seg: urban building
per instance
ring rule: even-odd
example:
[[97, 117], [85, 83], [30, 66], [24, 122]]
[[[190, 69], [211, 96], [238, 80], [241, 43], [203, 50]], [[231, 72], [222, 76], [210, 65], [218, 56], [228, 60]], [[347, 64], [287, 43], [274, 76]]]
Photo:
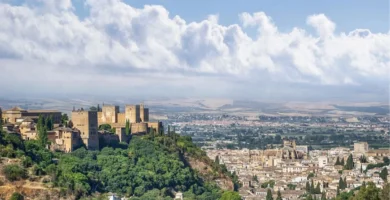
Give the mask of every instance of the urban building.
[[328, 157], [326, 156], [321, 156], [319, 157], [318, 158], [318, 164], [320, 168], [321, 168], [325, 167], [328, 163]]
[[368, 143], [366, 142], [360, 142], [358, 143], [354, 143], [354, 152], [357, 153], [361, 153], [365, 154], [368, 150], [369, 146], [368, 148]]

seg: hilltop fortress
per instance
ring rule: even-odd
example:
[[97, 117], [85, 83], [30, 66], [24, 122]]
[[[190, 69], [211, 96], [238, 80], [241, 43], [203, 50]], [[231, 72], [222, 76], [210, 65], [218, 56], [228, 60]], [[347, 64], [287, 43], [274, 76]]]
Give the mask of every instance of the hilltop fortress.
[[149, 109], [145, 108], [143, 104], [139, 105], [125, 105], [125, 112], [119, 112], [119, 106], [103, 105], [102, 110], [98, 112], [98, 125], [108, 124], [112, 127], [117, 129], [117, 128], [121, 129], [125, 128], [127, 119], [131, 125], [130, 129], [132, 134], [143, 134], [149, 132], [152, 128], [155, 133], [160, 133], [162, 126], [162, 122], [149, 122]]
[[[119, 112], [119, 106], [103, 105], [102, 109], [93, 110], [73, 109], [71, 113], [71, 118], [69, 123], [63, 124], [61, 112], [49, 110], [24, 110], [18, 107], [2, 111], [0, 108], [0, 118], [3, 122], [2, 129], [9, 133], [19, 133], [24, 140], [34, 140], [38, 138], [38, 133], [37, 124], [40, 116], [44, 118], [46, 124], [48, 119], [53, 124], [53, 128], [47, 130], [47, 135], [50, 142], [49, 148], [54, 151], [55, 150], [67, 152], [71, 152], [77, 148], [83, 146], [90, 150], [97, 150], [108, 144], [123, 142], [128, 142], [131, 136], [152, 132], [157, 134], [163, 132], [163, 127], [161, 122], [149, 122], [149, 109], [144, 107], [142, 103], [141, 105], [125, 105], [125, 112]], [[110, 131], [104, 130], [98, 130], [101, 125], [112, 127]], [[128, 135], [126, 132], [126, 123], [128, 123], [130, 131]]]

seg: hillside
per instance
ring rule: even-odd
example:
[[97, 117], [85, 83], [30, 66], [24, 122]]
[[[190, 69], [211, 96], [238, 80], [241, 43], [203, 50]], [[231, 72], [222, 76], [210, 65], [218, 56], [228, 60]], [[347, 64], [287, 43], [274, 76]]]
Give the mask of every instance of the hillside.
[[[225, 192], [221, 189], [230, 190], [237, 186], [237, 178], [228, 173], [224, 167], [215, 163], [208, 158], [204, 152], [192, 143], [191, 138], [185, 137], [172, 133], [167, 136], [150, 135], [133, 137], [129, 144], [115, 144], [110, 147], [106, 147], [98, 151], [88, 151], [82, 148], [69, 154], [53, 153], [43, 148], [35, 141], [22, 141], [17, 134], [2, 134], [0, 136], [0, 156], [2, 157], [0, 165], [0, 198], [8, 199], [16, 192], [32, 199], [106, 199], [109, 192], [135, 199], [172, 199], [176, 192], [182, 192], [185, 199], [233, 199], [239, 195], [233, 192]], [[232, 183], [233, 178], [236, 184]]]

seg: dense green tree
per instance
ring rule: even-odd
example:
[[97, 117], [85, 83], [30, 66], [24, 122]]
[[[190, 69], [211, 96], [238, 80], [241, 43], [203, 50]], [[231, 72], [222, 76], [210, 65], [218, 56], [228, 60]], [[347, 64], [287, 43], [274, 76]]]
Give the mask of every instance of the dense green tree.
[[6, 178], [11, 181], [14, 181], [26, 178], [27, 177], [27, 173], [25, 169], [22, 167], [18, 165], [14, 164], [9, 164], [11, 165], [6, 165], [3, 169], [3, 171], [2, 171]]
[[277, 196], [276, 200], [282, 200], [282, 198], [281, 193], [278, 189]]
[[232, 191], [226, 191], [222, 194], [222, 198], [221, 196], [220, 200], [241, 200], [241, 199], [240, 195], [236, 192]]
[[111, 131], [112, 129], [111, 125], [109, 124], [103, 124], [99, 125], [98, 129], [100, 130]]
[[366, 187], [361, 187], [359, 191], [356, 195], [351, 198], [351, 200], [381, 200], [380, 197], [380, 189], [376, 187], [374, 183], [370, 182], [368, 182]]
[[11, 197], [10, 200], [24, 200], [24, 196], [19, 193], [15, 192], [14, 192]]
[[390, 183], [387, 183], [383, 188], [381, 193], [380, 196], [381, 200], [389, 200], [390, 198]]
[[307, 177], [307, 179], [309, 179], [315, 176], [315, 174], [313, 173], [309, 173]]
[[344, 166], [345, 164], [344, 158], [342, 158], [340, 162], [340, 165]]
[[287, 183], [287, 187], [290, 189], [288, 190], [295, 190], [296, 186], [296, 185], [289, 183], [288, 185]]
[[274, 180], [270, 180], [261, 184], [261, 188], [267, 188], [268, 187], [273, 188], [275, 184], [275, 181]]
[[259, 181], [257, 175], [254, 175], [252, 178], [252, 180], [258, 183], [259, 183]]
[[389, 165], [390, 163], [390, 159], [387, 157], [383, 157], [383, 162], [387, 165]]
[[313, 198], [311, 194], [308, 194], [306, 198], [306, 200], [313, 200]]
[[267, 191], [266, 200], [273, 200], [272, 192], [271, 189], [268, 189]]
[[362, 155], [359, 159], [361, 163], [367, 163], [367, 157], [366, 159], [365, 155]]
[[334, 199], [337, 200], [350, 200], [352, 198], [353, 194], [352, 192], [341, 192], [343, 193], [338, 193], [336, 198]]
[[352, 170], [354, 168], [354, 164], [352, 154], [350, 154], [347, 159], [347, 161], [344, 167], [344, 169], [348, 170]]
[[63, 115], [62, 113], [61, 119], [61, 123], [62, 125], [66, 125], [68, 123], [69, 119], [68, 115], [65, 113]]
[[388, 172], [387, 168], [384, 167], [381, 171], [380, 173], [380, 177], [385, 181], [387, 181]]

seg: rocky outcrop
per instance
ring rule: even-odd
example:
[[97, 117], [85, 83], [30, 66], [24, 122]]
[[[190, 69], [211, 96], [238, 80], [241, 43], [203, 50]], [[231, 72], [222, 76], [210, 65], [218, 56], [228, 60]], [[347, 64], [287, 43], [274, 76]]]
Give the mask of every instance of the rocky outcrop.
[[185, 158], [192, 169], [198, 172], [201, 177], [206, 181], [214, 181], [221, 189], [226, 190], [234, 190], [234, 185], [230, 177], [220, 172], [216, 171], [214, 171], [211, 165], [207, 164], [207, 162], [188, 156], [185, 156]]

